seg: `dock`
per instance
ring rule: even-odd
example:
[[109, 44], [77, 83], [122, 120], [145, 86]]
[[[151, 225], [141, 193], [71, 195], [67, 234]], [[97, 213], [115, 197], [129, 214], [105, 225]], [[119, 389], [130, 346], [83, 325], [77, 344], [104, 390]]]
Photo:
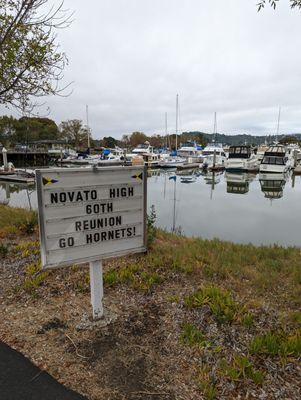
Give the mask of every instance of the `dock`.
[[177, 169], [180, 170], [191, 169], [195, 169], [200, 168], [200, 164], [198, 163], [189, 163], [185, 164], [177, 166]]
[[0, 174], [0, 181], [12, 182], [30, 184], [34, 184], [35, 182], [35, 178], [33, 177], [26, 177], [21, 175], [15, 174]]

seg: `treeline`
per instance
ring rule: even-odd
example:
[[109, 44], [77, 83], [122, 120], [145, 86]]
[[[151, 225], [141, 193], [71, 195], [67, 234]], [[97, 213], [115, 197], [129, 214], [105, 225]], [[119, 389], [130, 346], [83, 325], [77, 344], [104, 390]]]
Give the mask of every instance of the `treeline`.
[[[123, 135], [121, 140], [117, 140], [111, 136], [106, 136], [101, 139], [94, 139], [89, 131], [87, 126], [80, 120], [76, 119], [64, 121], [57, 125], [53, 119], [36, 117], [22, 117], [18, 119], [11, 116], [2, 116], [0, 119], [0, 144], [11, 149], [17, 145], [31, 145], [41, 141], [55, 141], [57, 140], [64, 141], [76, 149], [84, 149], [88, 148], [88, 137], [90, 140], [90, 147], [95, 148], [106, 147], [113, 148], [117, 146], [124, 148], [133, 148], [142, 143], [147, 141], [156, 148], [161, 148], [166, 147], [174, 149], [176, 145], [176, 138], [175, 134], [164, 136], [155, 134], [150, 136], [145, 135], [143, 132], [134, 132], [128, 135]], [[183, 133], [178, 135], [177, 140], [178, 146], [183, 143], [189, 140], [193, 140], [202, 145], [206, 145], [207, 141], [202, 133]]]
[[18, 144], [25, 145], [30, 145], [40, 141], [51, 141], [62, 140], [77, 148], [87, 147], [88, 135], [88, 129], [83, 124], [81, 120], [71, 120], [62, 122], [59, 126], [52, 120], [48, 118], [30, 117], [22, 117], [18, 119], [10, 116], [2, 116], [0, 119], [0, 143], [7, 147], [13, 147]]
[[271, 144], [275, 141], [286, 144], [287, 143], [293, 143], [300, 142], [301, 138], [301, 134], [277, 135], [262, 135], [264, 136], [246, 134], [230, 135], [223, 134], [219, 133], [215, 134], [211, 134], [195, 131], [191, 132], [186, 132], [190, 135], [197, 137], [201, 134], [204, 137], [205, 141], [210, 142], [215, 139], [216, 142], [221, 143], [225, 145], [242, 145], [246, 144], [254, 146], [258, 146], [266, 141], [267, 144]]

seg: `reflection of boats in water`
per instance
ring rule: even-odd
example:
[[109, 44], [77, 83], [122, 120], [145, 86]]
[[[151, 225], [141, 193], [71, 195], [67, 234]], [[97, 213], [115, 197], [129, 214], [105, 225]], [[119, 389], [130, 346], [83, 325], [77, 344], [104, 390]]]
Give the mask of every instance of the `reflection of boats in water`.
[[192, 183], [196, 182], [197, 178], [198, 175], [196, 170], [186, 170], [179, 172], [176, 174], [180, 177], [181, 183]]
[[272, 199], [279, 199], [283, 197], [283, 193], [284, 189], [288, 176], [287, 174], [282, 174], [278, 173], [270, 174], [272, 173], [266, 174], [260, 173], [259, 176], [259, 180], [261, 188], [261, 190], [264, 194], [265, 198]]
[[223, 172], [208, 171], [203, 174], [205, 183], [209, 185], [211, 185], [210, 199], [214, 198], [213, 197], [213, 192], [217, 184], [220, 183], [221, 177], [223, 174]]
[[221, 177], [223, 174], [223, 172], [208, 171], [203, 174], [205, 183], [208, 184], [212, 184], [216, 185], [216, 184], [220, 183]]
[[12, 182], [4, 181], [0, 181], [0, 187], [4, 192], [4, 198], [0, 200], [0, 204], [9, 205], [11, 198], [11, 194], [14, 193], [19, 193], [25, 191], [28, 203], [30, 210], [32, 209], [31, 200], [30, 196], [35, 192], [35, 187], [31, 185], [25, 184], [27, 183]]
[[196, 182], [197, 178], [195, 175], [184, 175], [186, 176], [181, 176], [181, 183], [192, 183]]
[[227, 184], [227, 193], [238, 194], [245, 194], [249, 192], [249, 184], [254, 180], [255, 176], [247, 173], [239, 173], [227, 172], [225, 173], [225, 177]]

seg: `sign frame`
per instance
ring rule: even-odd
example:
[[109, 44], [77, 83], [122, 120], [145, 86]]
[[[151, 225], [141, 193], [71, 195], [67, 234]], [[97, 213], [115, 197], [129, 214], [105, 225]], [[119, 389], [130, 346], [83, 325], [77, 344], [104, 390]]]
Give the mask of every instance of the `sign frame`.
[[[90, 168], [53, 168], [37, 169], [36, 172], [37, 197], [38, 201], [38, 218], [39, 222], [40, 244], [42, 267], [43, 270], [53, 269], [71, 265], [89, 263], [97, 261], [101, 261], [107, 259], [120, 257], [128, 255], [147, 252], [147, 166], [131, 166], [99, 167], [93, 166]], [[47, 254], [46, 243], [47, 241], [45, 227], [45, 216], [43, 212], [45, 205], [44, 203], [42, 178], [44, 173], [73, 173], [92, 172], [96, 174], [104, 172], [116, 172], [127, 169], [128, 171], [143, 172], [142, 192], [143, 194], [143, 225], [142, 227], [143, 243], [142, 247], [110, 252], [104, 255], [96, 255], [89, 257], [84, 257], [76, 260], [64, 261], [52, 264], [47, 263]]]

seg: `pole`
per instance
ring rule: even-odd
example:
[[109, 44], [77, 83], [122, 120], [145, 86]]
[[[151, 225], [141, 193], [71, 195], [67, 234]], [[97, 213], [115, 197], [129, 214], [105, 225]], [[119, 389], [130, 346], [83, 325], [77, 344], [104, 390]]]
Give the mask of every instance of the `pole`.
[[90, 281], [91, 297], [91, 301], [93, 312], [93, 319], [95, 320], [100, 319], [103, 315], [104, 311], [103, 310], [103, 305], [102, 301], [103, 297], [103, 280], [102, 261], [92, 261], [89, 266], [90, 270]]
[[177, 153], [177, 143], [178, 127], [178, 93], [176, 96], [176, 149], [175, 149]]
[[2, 151], [3, 159], [4, 171], [8, 171], [7, 153], [7, 151], [5, 147], [3, 147]]
[[88, 105], [86, 105], [86, 117], [87, 125], [88, 141], [88, 147], [90, 150], [90, 130], [89, 126], [88, 111]]
[[[278, 117], [277, 128], [277, 137], [279, 134], [280, 121], [281, 111], [281, 107], [279, 107]], [[277, 141], [278, 143], [278, 138], [276, 139]]]
[[167, 111], [165, 114], [165, 132], [166, 146], [166, 150], [168, 145], [167, 142]]

